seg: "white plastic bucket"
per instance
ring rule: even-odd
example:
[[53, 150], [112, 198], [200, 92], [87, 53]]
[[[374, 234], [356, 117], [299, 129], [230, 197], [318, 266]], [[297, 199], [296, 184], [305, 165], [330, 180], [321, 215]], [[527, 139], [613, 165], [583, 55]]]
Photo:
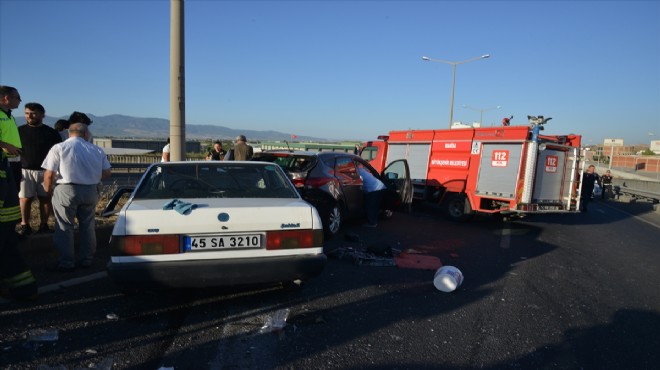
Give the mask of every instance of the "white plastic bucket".
[[464, 278], [463, 275], [459, 269], [453, 266], [443, 266], [436, 271], [435, 276], [433, 282], [435, 287], [439, 290], [445, 292], [452, 292], [462, 284]]

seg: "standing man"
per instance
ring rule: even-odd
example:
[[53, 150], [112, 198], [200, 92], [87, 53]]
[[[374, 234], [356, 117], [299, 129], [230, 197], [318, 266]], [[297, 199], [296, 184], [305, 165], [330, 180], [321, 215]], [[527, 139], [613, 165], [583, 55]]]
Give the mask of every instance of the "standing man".
[[600, 179], [600, 184], [602, 189], [601, 196], [602, 199], [605, 200], [609, 197], [608, 192], [612, 195], [612, 180], [613, 178], [610, 170], [607, 170], [605, 174], [606, 175], [601, 176]]
[[162, 152], [162, 157], [161, 162], [169, 162], [170, 160], [170, 138], [167, 139], [167, 144], [163, 147]]
[[598, 180], [598, 176], [595, 172], [595, 165], [589, 165], [586, 171], [583, 173], [581, 181], [581, 195], [580, 193], [581, 201], [581, 212], [587, 212], [588, 204], [592, 198], [595, 184]]
[[16, 88], [0, 85], [0, 230], [0, 285], [7, 288], [10, 297], [22, 299], [37, 298], [37, 282], [21, 255], [18, 248], [18, 236], [15, 231], [16, 222], [21, 219], [18, 195], [14, 179], [7, 160], [8, 156], [19, 156], [21, 145], [17, 127], [11, 111], [19, 106], [21, 98]]
[[214, 148], [211, 151], [207, 157], [207, 160], [215, 160], [219, 161], [224, 159], [226, 152], [223, 150], [221, 142], [218, 140], [216, 140], [213, 145]]
[[34, 197], [38, 197], [39, 202], [40, 222], [38, 232], [42, 233], [51, 231], [48, 227], [48, 219], [52, 211], [50, 198], [43, 187], [44, 177], [44, 170], [40, 167], [52, 146], [61, 142], [61, 136], [56, 130], [44, 124], [45, 110], [40, 103], [26, 103], [25, 108], [25, 117], [27, 124], [18, 128], [21, 141], [23, 145], [21, 158], [22, 170], [22, 179], [20, 185], [19, 197], [21, 212], [21, 223], [18, 229], [19, 236], [28, 236], [32, 231], [30, 225], [31, 205]]
[[69, 124], [77, 123], [81, 123], [85, 125], [86, 127], [87, 135], [86, 140], [91, 143], [93, 143], [93, 136], [90, 130], [89, 131], [89, 127], [93, 122], [85, 113], [74, 111], [70, 116], [68, 122], [69, 120]]
[[[57, 270], [63, 272], [70, 272], [75, 269], [74, 250], [74, 220], [78, 217], [80, 234], [80, 254], [78, 263], [81, 268], [91, 267], [96, 249], [95, 220], [95, 212], [98, 199], [97, 184], [103, 179], [111, 176], [110, 165], [105, 154], [101, 148], [87, 141], [89, 133], [85, 124], [81, 123], [72, 123], [69, 128], [69, 139], [52, 147], [42, 165], [45, 170], [44, 185], [47, 192], [52, 195], [52, 201], [56, 222], [55, 234], [53, 239], [60, 256]], [[56, 179], [58, 173], [61, 179]]]
[[61, 137], [61, 141], [65, 141], [68, 137], [68, 133], [69, 121], [64, 119], [60, 119], [54, 124], [53, 128], [58, 132]]
[[248, 145], [246, 142], [246, 138], [244, 135], [240, 135], [236, 138], [236, 142], [234, 146], [234, 160], [240, 161], [249, 160], [253, 157], [253, 150], [252, 146]]
[[367, 223], [362, 226], [367, 227], [377, 227], [378, 215], [380, 211], [380, 205], [386, 189], [386, 186], [368, 169], [362, 164], [358, 162], [358, 172], [363, 182], [362, 187], [364, 194], [365, 206], [365, 210], [367, 218]]

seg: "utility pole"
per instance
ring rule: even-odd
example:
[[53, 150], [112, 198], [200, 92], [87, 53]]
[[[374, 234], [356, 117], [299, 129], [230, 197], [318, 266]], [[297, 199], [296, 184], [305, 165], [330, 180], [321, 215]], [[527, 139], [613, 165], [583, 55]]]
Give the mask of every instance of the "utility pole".
[[185, 150], [185, 79], [184, 36], [184, 0], [171, 0], [170, 61], [170, 161], [180, 161], [185, 160], [186, 155]]

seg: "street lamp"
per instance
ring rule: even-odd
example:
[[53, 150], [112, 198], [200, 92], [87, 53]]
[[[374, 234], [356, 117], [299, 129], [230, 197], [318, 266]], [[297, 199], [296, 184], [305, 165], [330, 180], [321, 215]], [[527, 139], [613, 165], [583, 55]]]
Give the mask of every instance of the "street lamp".
[[451, 128], [453, 120], [454, 95], [455, 88], [456, 70], [457, 65], [477, 60], [489, 58], [490, 56], [488, 53], [479, 57], [468, 59], [463, 61], [455, 62], [430, 58], [426, 56], [421, 57], [425, 61], [438, 62], [452, 65], [453, 73], [452, 85], [450, 107], [449, 128]]
[[481, 108], [476, 108], [465, 105], [463, 105], [464, 108], [473, 110], [481, 112], [480, 113], [480, 124], [483, 125], [483, 112], [491, 110], [500, 109], [501, 107], [502, 106], [498, 106], [489, 108], [479, 109]]

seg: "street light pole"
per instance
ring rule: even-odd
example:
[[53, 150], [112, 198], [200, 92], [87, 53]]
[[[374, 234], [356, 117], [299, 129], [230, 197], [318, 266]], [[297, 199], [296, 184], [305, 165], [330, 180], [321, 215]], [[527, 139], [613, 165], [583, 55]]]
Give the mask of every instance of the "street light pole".
[[480, 113], [480, 122], [479, 120], [480, 125], [483, 125], [483, 112], [496, 109], [500, 109], [502, 107], [500, 106], [499, 106], [488, 108], [481, 109], [472, 107], [471, 106], [463, 105], [464, 108], [473, 110], [481, 112]]
[[422, 56], [422, 60], [442, 63], [449, 64], [452, 66], [453, 73], [451, 94], [450, 107], [449, 128], [451, 128], [453, 121], [454, 94], [455, 90], [456, 70], [457, 65], [477, 60], [489, 58], [490, 56], [489, 54], [485, 54], [481, 56], [469, 59], [463, 61], [455, 62], [449, 61], [430, 58], [426, 56]]

